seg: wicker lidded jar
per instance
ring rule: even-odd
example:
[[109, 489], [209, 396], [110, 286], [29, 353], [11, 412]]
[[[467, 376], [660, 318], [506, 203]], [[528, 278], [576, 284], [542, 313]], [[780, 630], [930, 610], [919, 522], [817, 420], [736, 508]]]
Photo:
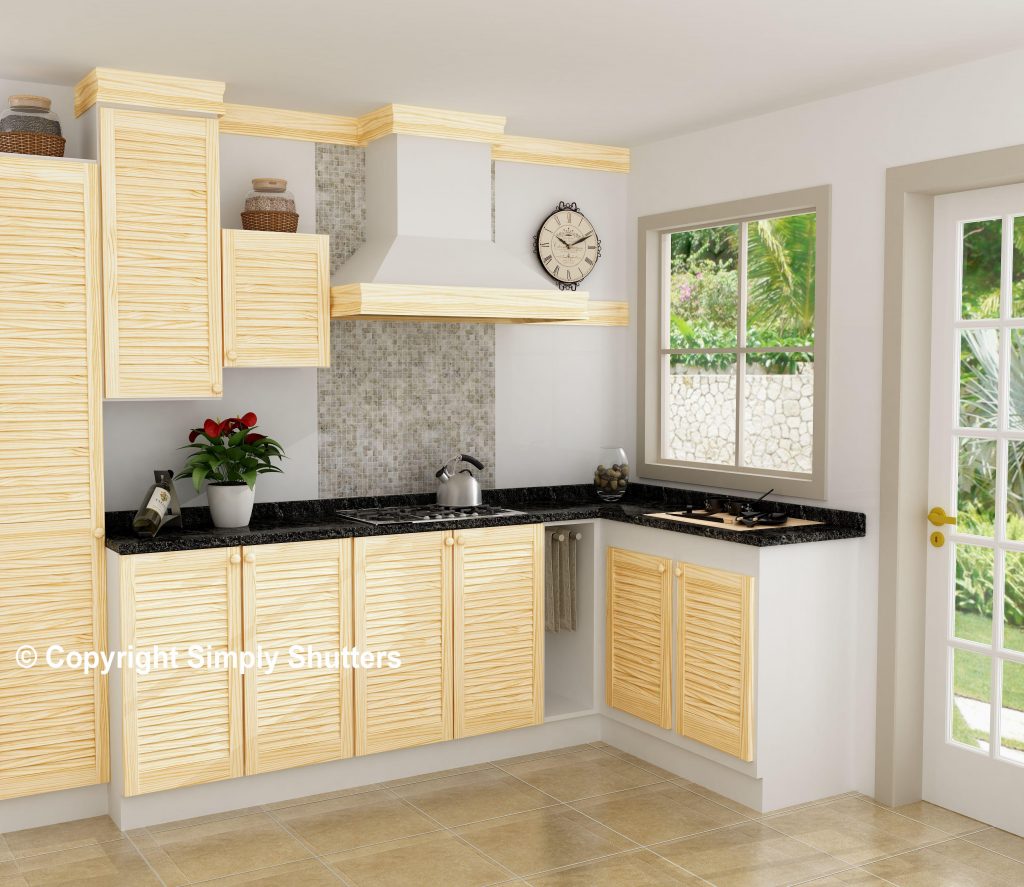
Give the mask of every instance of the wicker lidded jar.
[[278, 178], [254, 178], [252, 182], [252, 188], [247, 194], [243, 211], [241, 215], [243, 229], [285, 232], [296, 232], [299, 216], [296, 211], [294, 196], [287, 189], [287, 180]]
[[6, 108], [0, 116], [0, 152], [60, 157], [64, 156], [65, 144], [59, 119], [51, 108], [51, 99], [42, 96], [18, 94], [10, 96]]

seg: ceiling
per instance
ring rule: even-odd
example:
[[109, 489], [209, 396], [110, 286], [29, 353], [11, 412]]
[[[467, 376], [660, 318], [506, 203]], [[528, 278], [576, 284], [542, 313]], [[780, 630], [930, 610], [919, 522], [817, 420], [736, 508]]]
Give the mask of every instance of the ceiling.
[[520, 0], [498, 4], [479, 0], [119, 0], [43, 0], [6, 4], [0, 77], [71, 85], [92, 67], [101, 66], [227, 81], [227, 101], [354, 116], [391, 102], [508, 116], [508, 133], [622, 145], [630, 145], [1024, 47], [1024, 4], [1018, 0], [868, 0], [852, 3], [827, 0]]

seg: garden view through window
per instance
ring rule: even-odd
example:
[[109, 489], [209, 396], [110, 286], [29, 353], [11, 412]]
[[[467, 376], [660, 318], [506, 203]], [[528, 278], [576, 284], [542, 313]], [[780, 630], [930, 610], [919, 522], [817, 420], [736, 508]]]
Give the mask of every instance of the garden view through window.
[[663, 293], [662, 458], [680, 462], [751, 469], [768, 473], [808, 475], [812, 472], [813, 456], [816, 235], [816, 212], [804, 212], [668, 233], [667, 293]]

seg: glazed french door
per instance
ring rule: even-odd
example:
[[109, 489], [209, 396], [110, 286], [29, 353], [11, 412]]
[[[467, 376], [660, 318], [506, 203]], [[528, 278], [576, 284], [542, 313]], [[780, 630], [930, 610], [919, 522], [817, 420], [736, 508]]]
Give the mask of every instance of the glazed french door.
[[925, 799], [1019, 834], [1024, 833], [1024, 189], [1023, 185], [940, 196], [935, 200], [929, 475], [929, 501], [922, 517], [922, 545], [928, 546], [923, 794]]

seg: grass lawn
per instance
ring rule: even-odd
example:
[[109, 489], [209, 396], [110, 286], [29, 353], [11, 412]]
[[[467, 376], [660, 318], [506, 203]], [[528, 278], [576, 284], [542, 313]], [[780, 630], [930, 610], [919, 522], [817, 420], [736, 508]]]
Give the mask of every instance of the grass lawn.
[[[989, 702], [991, 690], [990, 677], [991, 660], [979, 654], [957, 653], [954, 659], [954, 690], [956, 695]], [[978, 614], [956, 612], [956, 635], [962, 639], [991, 644], [991, 620]], [[1003, 679], [1003, 707], [1024, 712], [1024, 668], [1005, 668]], [[954, 706], [953, 717], [953, 738], [957, 741], [974, 747], [978, 739], [989, 741], [987, 733], [972, 731]], [[1024, 628], [1006, 625], [1005, 630], [1005, 641], [1007, 649], [1024, 649]], [[1021, 743], [1003, 738], [1004, 747], [1024, 748]]]

